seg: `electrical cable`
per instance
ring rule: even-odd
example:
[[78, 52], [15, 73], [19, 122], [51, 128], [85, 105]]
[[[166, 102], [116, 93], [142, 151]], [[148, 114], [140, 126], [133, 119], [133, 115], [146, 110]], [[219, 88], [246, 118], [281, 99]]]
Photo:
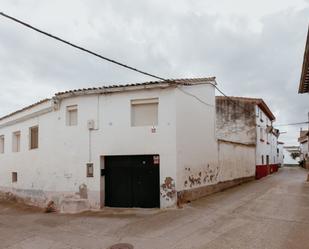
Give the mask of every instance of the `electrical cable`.
[[285, 126], [300, 125], [309, 124], [309, 121], [305, 121], [303, 122], [293, 123], [285, 124], [281, 124], [275, 125], [276, 127], [279, 126]]
[[215, 107], [215, 105], [212, 105], [204, 101], [195, 95], [188, 92], [182, 89], [181, 87], [177, 86], [178, 89], [185, 94], [190, 96], [196, 99], [203, 104], [207, 105], [208, 106]]

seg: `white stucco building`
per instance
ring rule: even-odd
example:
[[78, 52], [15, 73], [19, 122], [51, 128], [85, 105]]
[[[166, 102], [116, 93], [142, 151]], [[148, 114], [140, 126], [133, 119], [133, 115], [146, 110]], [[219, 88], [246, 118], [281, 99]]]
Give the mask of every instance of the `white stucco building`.
[[[258, 179], [278, 170], [278, 164], [280, 163], [278, 153], [278, 148], [277, 144], [279, 135], [279, 130], [273, 128], [273, 122], [275, 121], [275, 117], [269, 108], [262, 99], [253, 98], [216, 96], [217, 118], [217, 136], [219, 141], [228, 142], [237, 146], [242, 146], [238, 156], [246, 157], [247, 160], [239, 162], [235, 161], [234, 163], [243, 164], [241, 168], [245, 168]], [[232, 157], [233, 160], [237, 158]]]
[[294, 158], [292, 157], [292, 153], [299, 154], [300, 150], [300, 147], [298, 146], [283, 146], [284, 160], [284, 165], [287, 166], [299, 166], [299, 160], [300, 160], [299, 156], [298, 156]]
[[44, 100], [1, 118], [0, 125], [0, 191], [11, 192], [39, 206], [45, 206], [49, 201], [53, 201], [57, 208], [65, 212], [91, 208], [96, 209], [106, 206], [167, 207], [175, 206], [178, 198], [189, 200], [198, 196], [189, 190], [219, 182], [218, 150], [215, 132], [215, 78], [199, 78], [164, 82], [152, 82], [137, 84], [73, 90], [56, 94], [53, 98]]
[[309, 131], [307, 130], [300, 130], [299, 138], [298, 139], [300, 150], [300, 162], [302, 166], [308, 169], [309, 169], [309, 141], [308, 143], [309, 137]]
[[284, 148], [283, 150], [284, 143], [280, 141], [278, 141], [277, 156], [278, 154], [278, 163], [281, 168], [284, 164], [284, 150], [283, 152]]

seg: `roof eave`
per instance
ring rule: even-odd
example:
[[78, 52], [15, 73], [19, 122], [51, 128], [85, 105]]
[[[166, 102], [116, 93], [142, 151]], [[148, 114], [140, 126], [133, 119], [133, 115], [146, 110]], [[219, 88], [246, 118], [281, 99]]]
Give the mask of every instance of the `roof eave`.
[[159, 82], [144, 83], [140, 83], [129, 85], [131, 84], [125, 85], [101, 87], [99, 88], [83, 89], [73, 90], [64, 92], [56, 93], [55, 97], [60, 99], [85, 95], [102, 94], [107, 94], [120, 92], [137, 91], [137, 90], [162, 89], [173, 87], [177, 87], [178, 85], [193, 86], [193, 85], [206, 84], [216, 85], [215, 77], [210, 78], [192, 81], [192, 79], [184, 80], [171, 80]]
[[308, 30], [306, 43], [305, 47], [303, 63], [302, 68], [301, 76], [298, 93], [308, 93], [309, 91], [309, 27], [308, 25]]
[[269, 108], [265, 102], [261, 99], [261, 102], [258, 104], [259, 106], [265, 113], [271, 121], [275, 121], [276, 119], [274, 115]]

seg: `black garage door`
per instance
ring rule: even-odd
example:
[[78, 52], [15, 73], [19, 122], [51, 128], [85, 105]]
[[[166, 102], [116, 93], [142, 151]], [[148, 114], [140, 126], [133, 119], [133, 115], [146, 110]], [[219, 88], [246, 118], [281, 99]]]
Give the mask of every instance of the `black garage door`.
[[159, 166], [159, 155], [135, 155], [133, 156], [105, 156], [105, 205], [111, 207], [134, 207], [151, 208], [160, 206]]

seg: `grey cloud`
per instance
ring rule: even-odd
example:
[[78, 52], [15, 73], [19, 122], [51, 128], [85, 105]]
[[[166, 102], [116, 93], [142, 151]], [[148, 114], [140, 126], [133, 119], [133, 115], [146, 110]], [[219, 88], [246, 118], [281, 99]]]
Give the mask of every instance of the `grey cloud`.
[[[165, 1], [93, 1], [74, 1], [75, 7], [71, 10], [72, 2], [59, 2], [29, 1], [26, 6], [21, 0], [7, 3], [7, 9], [42, 28], [107, 56], [166, 78], [205, 76], [217, 76], [219, 85], [227, 94], [234, 95], [260, 97], [264, 98], [276, 115], [278, 124], [306, 120], [304, 113], [308, 110], [308, 96], [298, 95], [297, 90], [308, 22], [309, 8], [299, 10], [289, 9], [276, 12], [254, 21], [259, 23], [261, 29], [253, 29], [250, 17], [232, 13], [227, 16], [219, 13], [211, 14], [183, 0], [176, 5]], [[49, 97], [55, 92], [67, 89], [117, 83], [137, 82], [151, 79], [123, 69], [49, 39], [1, 18], [0, 23], [0, 91], [0, 114], [4, 114], [17, 108], [34, 102], [40, 98]], [[288, 128], [290, 133], [281, 138], [290, 143], [296, 143], [297, 128]], [[31, 16], [24, 14], [34, 8]]]

